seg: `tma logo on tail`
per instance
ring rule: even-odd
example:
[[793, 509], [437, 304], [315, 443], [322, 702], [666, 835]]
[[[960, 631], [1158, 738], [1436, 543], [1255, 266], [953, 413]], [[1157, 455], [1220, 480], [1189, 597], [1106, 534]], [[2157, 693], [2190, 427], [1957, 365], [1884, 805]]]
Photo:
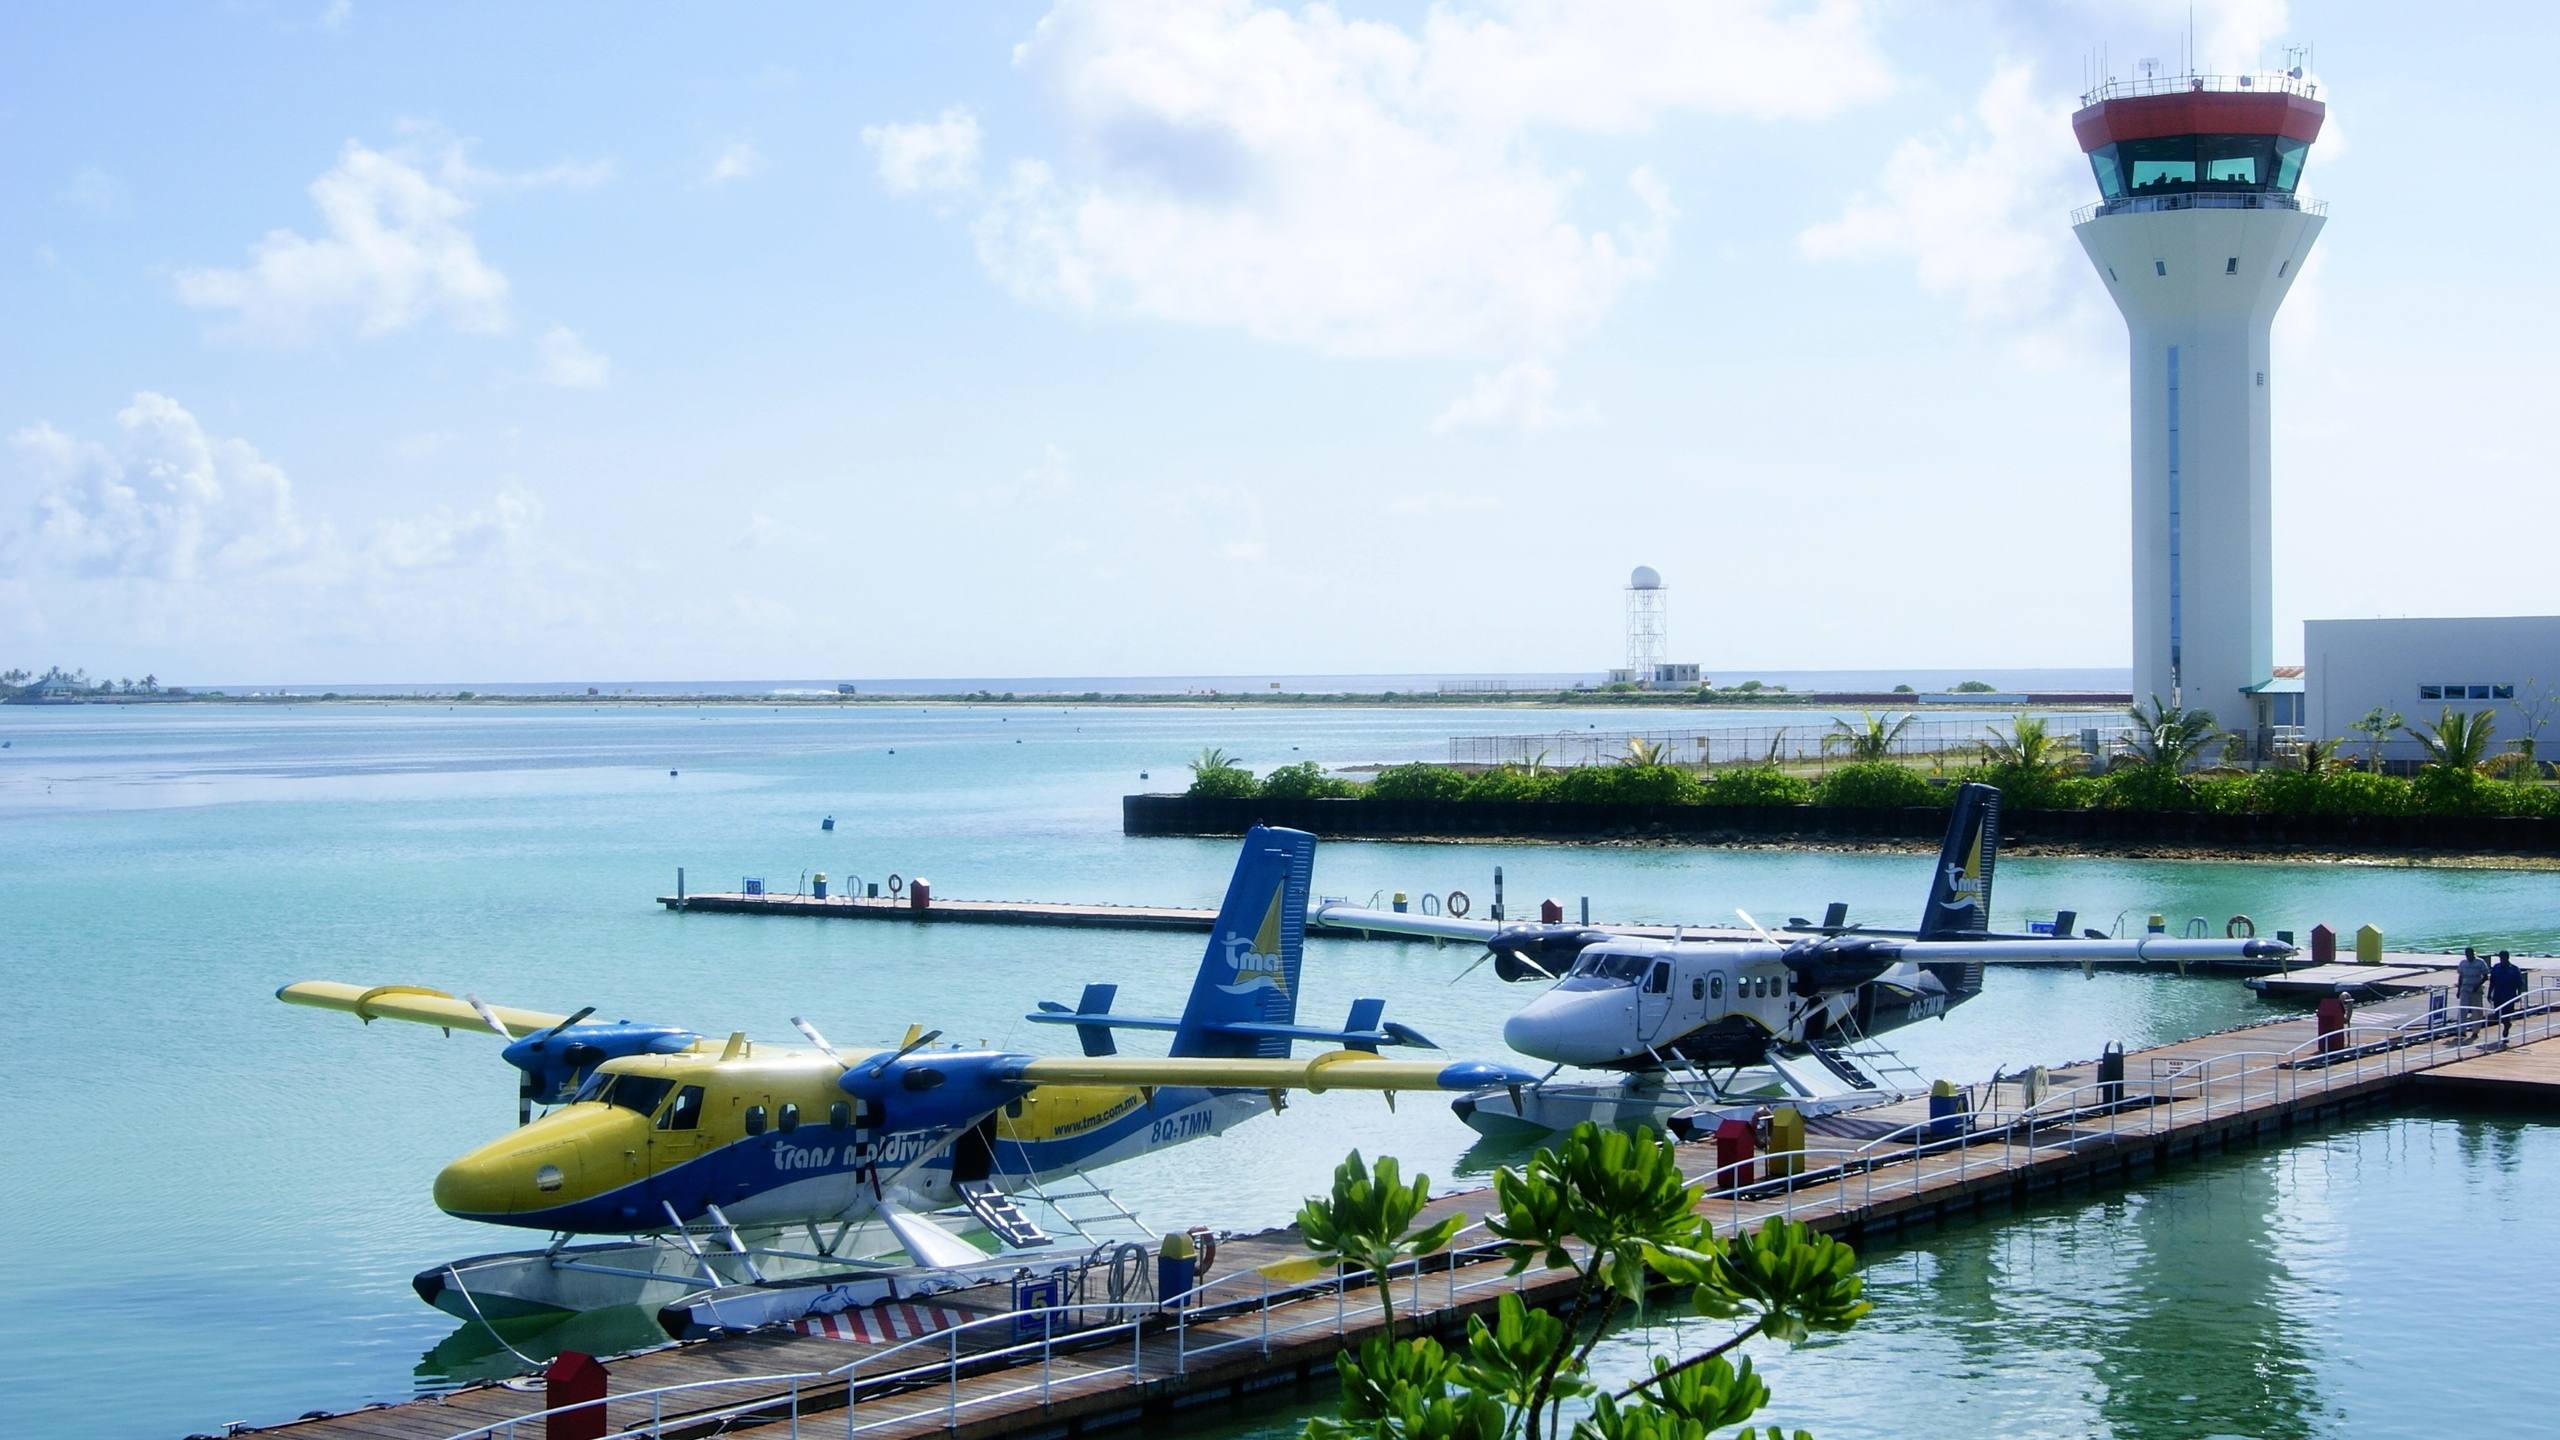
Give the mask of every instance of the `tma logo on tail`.
[[1947, 832], [1920, 925], [1919, 939], [1955, 938], [1987, 931], [1992, 884], [1998, 849], [1999, 793], [1994, 787], [1968, 783], [1959, 789], [1950, 813]]
[[1241, 995], [1268, 988], [1287, 995], [1287, 981], [1282, 952], [1282, 904], [1287, 876], [1273, 888], [1268, 907], [1258, 931], [1252, 939], [1231, 931], [1220, 941], [1226, 950], [1225, 961], [1235, 974], [1235, 981], [1218, 987], [1227, 993]]

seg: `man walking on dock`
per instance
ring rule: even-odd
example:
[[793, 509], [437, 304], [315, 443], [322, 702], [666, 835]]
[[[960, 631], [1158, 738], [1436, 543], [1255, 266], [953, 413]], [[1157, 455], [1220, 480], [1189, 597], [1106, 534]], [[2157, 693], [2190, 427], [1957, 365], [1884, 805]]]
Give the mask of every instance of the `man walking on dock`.
[[2464, 1042], [2470, 1041], [2484, 1009], [2484, 991], [2490, 976], [2490, 967], [2478, 956], [2474, 947], [2466, 946], [2463, 958], [2456, 970], [2457, 1001], [2461, 1038]]
[[2496, 963], [2490, 969], [2488, 979], [2488, 998], [2500, 1021], [2502, 1042], [2509, 1038], [2514, 1017], [2511, 1007], [2524, 993], [2526, 986], [2525, 973], [2513, 963], [2509, 951], [2498, 952]]

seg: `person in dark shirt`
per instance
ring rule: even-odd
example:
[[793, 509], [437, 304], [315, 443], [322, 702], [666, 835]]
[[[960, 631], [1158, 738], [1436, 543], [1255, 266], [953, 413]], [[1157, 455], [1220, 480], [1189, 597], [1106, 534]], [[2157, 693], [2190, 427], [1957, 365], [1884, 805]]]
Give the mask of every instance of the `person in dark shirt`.
[[2502, 1041], [2509, 1037], [2514, 1019], [2511, 1004], [2525, 993], [2527, 978], [2524, 972], [2514, 964], [2508, 951], [2500, 951], [2488, 977], [2488, 1000], [2499, 1015]]

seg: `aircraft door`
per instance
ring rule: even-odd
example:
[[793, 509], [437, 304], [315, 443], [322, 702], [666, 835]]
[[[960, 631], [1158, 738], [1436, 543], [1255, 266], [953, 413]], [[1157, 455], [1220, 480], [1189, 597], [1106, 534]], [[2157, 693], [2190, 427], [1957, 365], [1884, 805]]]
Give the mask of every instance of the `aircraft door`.
[[1639, 985], [1637, 1035], [1643, 1043], [1654, 1044], [1668, 1038], [1666, 1023], [1672, 1008], [1673, 963], [1667, 959], [1657, 959], [1647, 969]]
[[673, 1096], [657, 1114], [650, 1136], [649, 1170], [653, 1174], [660, 1174], [691, 1161], [711, 1147], [711, 1132], [703, 1127], [705, 1105], [703, 1086], [685, 1085], [678, 1088]]

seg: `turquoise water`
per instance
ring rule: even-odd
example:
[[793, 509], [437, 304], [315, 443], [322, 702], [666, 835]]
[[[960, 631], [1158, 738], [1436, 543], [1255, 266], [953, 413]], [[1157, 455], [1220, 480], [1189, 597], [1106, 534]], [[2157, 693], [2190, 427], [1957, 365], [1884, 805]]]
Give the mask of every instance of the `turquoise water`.
[[[2191, 1440], [2221, 1437], [2524, 1435], [2549, 1432], [2533, 1382], [2553, 1358], [2550, 1318], [2560, 1237], [2540, 1199], [2560, 1163], [2560, 1130], [2514, 1117], [2417, 1112], [2367, 1120], [2280, 1147], [2227, 1154], [2125, 1187], [2061, 1197], [1874, 1248], [1863, 1258], [1872, 1315], [1847, 1335], [1820, 1338], [1798, 1349], [1755, 1341], [1745, 1346], [1774, 1395], [1761, 1417], [1832, 1440], [1978, 1440], [2002, 1436]], [[1330, 1408], [1331, 1387], [1153, 1427], [1186, 1440], [1294, 1440], [1303, 1418]], [[1595, 1368], [1616, 1386], [1644, 1374], [1649, 1353], [1692, 1353], [1729, 1335], [1732, 1327], [1696, 1319], [1646, 1330], [1624, 1326], [1594, 1352]]]
[[[1131, 1005], [1187, 987], [1199, 942], [1182, 936], [915, 927], [666, 913], [650, 902], [684, 865], [694, 888], [733, 888], [739, 875], [927, 876], [950, 897], [1214, 904], [1233, 860], [1230, 842], [1122, 839], [1117, 798], [1133, 788], [1172, 788], [1184, 759], [1213, 744], [1258, 763], [1431, 759], [1452, 733], [1553, 729], [1553, 712], [654, 708], [635, 710], [205, 707], [0, 709], [0, 957], [19, 1022], [9, 1053], [12, 1159], [0, 1172], [13, 1302], [0, 1313], [0, 1388], [10, 1432], [166, 1436], [403, 1396], [450, 1373], [455, 1327], [408, 1292], [415, 1270], [522, 1238], [442, 1218], [427, 1200], [436, 1169], [513, 1121], [513, 1081], [489, 1040], [281, 1007], [272, 990], [300, 978], [420, 984], [534, 1008], [601, 1012], [787, 1039], [796, 1012], [843, 1044], [888, 1042], [917, 1020], [964, 1040], [1052, 1048], [1062, 1037], [1018, 1022], [1031, 1003], [1111, 979]], [[2397, 945], [2560, 946], [2559, 877], [2527, 872], [2011, 859], [1995, 895], [2001, 922], [2068, 906], [2103, 927], [2118, 913], [2255, 917], [2262, 930], [2379, 923]], [[1916, 913], [1927, 863], [1914, 857], [1618, 847], [1329, 844], [1317, 857], [1320, 892], [1489, 890], [1493, 866], [1506, 868], [1515, 909], [1551, 894], [1611, 919], [1713, 922], [1741, 904], [1766, 919], [1841, 901], [1879, 921]], [[1335, 1094], [1111, 1174], [1115, 1187], [1158, 1224], [1279, 1224], [1353, 1143], [1447, 1179], [1489, 1163], [1443, 1107]], [[1958, 1077], [2211, 1030], [2267, 1011], [2229, 980], [1998, 973], [1983, 999], [1896, 1038], [1923, 1069]], [[1369, 994], [1455, 1052], [1499, 1056], [1499, 1022], [1527, 993], [1457, 973], [1473, 956], [1457, 948], [1318, 942], [1305, 983], [1307, 1013], [1332, 1016]]]

